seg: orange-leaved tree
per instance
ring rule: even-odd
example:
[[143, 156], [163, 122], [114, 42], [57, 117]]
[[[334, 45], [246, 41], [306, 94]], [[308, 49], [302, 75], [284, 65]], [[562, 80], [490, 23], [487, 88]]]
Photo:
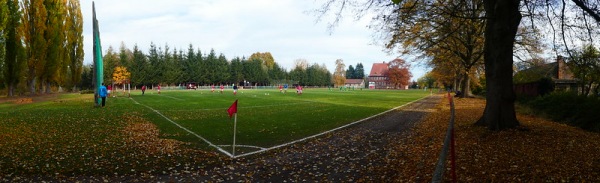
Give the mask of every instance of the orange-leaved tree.
[[344, 86], [346, 81], [346, 77], [345, 64], [344, 64], [342, 59], [337, 59], [335, 63], [336, 63], [336, 67], [335, 71], [333, 75], [333, 81], [336, 87], [343, 86]]
[[121, 85], [121, 84], [125, 84], [127, 80], [129, 80], [131, 73], [127, 71], [127, 68], [123, 66], [117, 66], [114, 71], [112, 75], [112, 78], [115, 83]]
[[407, 86], [412, 76], [411, 72], [409, 71], [410, 65], [411, 64], [406, 63], [406, 61], [402, 59], [393, 59], [389, 64], [389, 68], [387, 74], [390, 82], [394, 87], [395, 88], [403, 88], [403, 86]]

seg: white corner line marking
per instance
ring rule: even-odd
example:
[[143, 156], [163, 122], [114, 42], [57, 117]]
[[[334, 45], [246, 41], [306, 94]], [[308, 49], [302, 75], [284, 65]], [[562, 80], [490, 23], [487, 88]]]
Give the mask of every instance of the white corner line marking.
[[373, 118], [387, 113], [398, 109], [429, 97], [430, 96], [424, 96], [424, 97], [393, 108], [382, 112], [359, 120], [327, 131], [290, 142], [282, 144], [267, 148], [260, 147], [247, 145], [242, 145], [245, 147], [260, 149], [260, 150], [234, 156], [230, 153], [218, 146], [229, 146], [227, 145], [216, 145], [207, 140], [201, 136], [184, 127], [168, 118], [158, 111], [146, 105], [140, 103], [131, 98], [136, 104], [144, 106], [148, 108], [161, 116], [170, 122], [189, 133], [197, 137], [205, 142], [210, 146], [215, 148], [224, 154], [232, 158], [238, 158], [260, 153], [287, 146], [321, 136], [353, 125]]
[[402, 105], [393, 108], [377, 114], [368, 117], [336, 128], [317, 134], [300, 139], [296, 140], [286, 143], [267, 148], [256, 151], [243, 154], [237, 155], [231, 158], [236, 158], [243, 157], [255, 154], [261, 153], [275, 149], [301, 142], [317, 137], [336, 131], [353, 125], [373, 118], [384, 114], [395, 110], [426, 98], [430, 96], [426, 96], [421, 98]]
[[142, 104], [141, 104], [133, 99], [134, 98], [129, 98], [132, 100], [137, 104], [144, 106], [148, 108], [158, 114], [164, 118], [168, 121], [182, 129], [191, 134], [197, 137], [205, 142], [210, 146], [215, 148], [226, 155], [233, 158], [234, 156], [230, 153], [214, 144], [209, 141], [201, 136], [184, 127], [165, 116], [157, 110], [154, 109], [146, 105]]

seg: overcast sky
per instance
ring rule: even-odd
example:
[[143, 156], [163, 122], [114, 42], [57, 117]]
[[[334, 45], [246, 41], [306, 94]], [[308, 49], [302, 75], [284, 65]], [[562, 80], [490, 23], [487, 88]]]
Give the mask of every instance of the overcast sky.
[[[373, 30], [367, 29], [370, 19], [366, 18], [356, 21], [349, 16], [332, 31], [327, 30], [327, 20], [317, 23], [315, 15], [305, 13], [320, 7], [319, 2], [309, 0], [121, 0], [102, 0], [96, 1], [96, 13], [99, 23], [103, 55], [110, 45], [117, 51], [122, 41], [131, 50], [136, 43], [143, 52], [147, 54], [151, 41], [162, 48], [167, 43], [170, 48], [187, 51], [189, 44], [207, 54], [213, 48], [217, 54], [222, 53], [230, 60], [235, 57], [247, 57], [256, 52], [270, 52], [277, 63], [289, 71], [294, 67], [294, 60], [305, 59], [310, 63], [325, 64], [333, 74], [336, 59], [342, 59], [347, 66], [362, 63], [365, 68], [365, 75], [369, 74], [372, 64], [395, 59], [398, 55], [389, 55], [383, 50], [383, 46], [373, 44]], [[84, 22], [84, 35], [85, 63], [92, 63], [92, 1], [82, 0], [81, 5]], [[424, 67], [413, 67], [411, 71], [415, 80], [426, 72]]]

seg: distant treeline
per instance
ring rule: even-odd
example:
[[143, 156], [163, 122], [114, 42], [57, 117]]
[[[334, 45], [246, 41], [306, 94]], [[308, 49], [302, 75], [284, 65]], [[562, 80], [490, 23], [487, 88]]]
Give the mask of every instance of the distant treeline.
[[[110, 46], [103, 57], [104, 67], [104, 82], [119, 84], [125, 82], [112, 79], [113, 73], [116, 67], [125, 67], [130, 74], [130, 82], [132, 86], [151, 85], [178, 85], [184, 83], [194, 82], [198, 85], [216, 85], [223, 84], [250, 85], [276, 85], [286, 83], [313, 86], [325, 86], [330, 85], [332, 76], [325, 66], [316, 64], [308, 66], [304, 60], [289, 72], [274, 61], [270, 52], [262, 53], [258, 52], [253, 54], [248, 58], [243, 58], [236, 57], [230, 60], [222, 54], [218, 54], [213, 50], [207, 53], [195, 48], [190, 44], [187, 51], [172, 49], [167, 45], [163, 47], [158, 47], [152, 42], [146, 54], [135, 45], [131, 51], [123, 43], [117, 52]], [[92, 64], [85, 66], [82, 76], [82, 88], [92, 88]]]

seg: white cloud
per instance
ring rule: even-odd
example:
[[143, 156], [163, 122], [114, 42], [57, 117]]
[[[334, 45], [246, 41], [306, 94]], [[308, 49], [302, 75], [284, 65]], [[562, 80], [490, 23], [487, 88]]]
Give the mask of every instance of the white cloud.
[[[383, 47], [378, 45], [372, 45], [372, 31], [366, 27], [371, 19], [367, 18], [357, 21], [348, 16], [330, 35], [326, 22], [315, 23], [317, 17], [303, 13], [321, 6], [310, 1], [282, 0], [179, 0], [174, 1], [160, 0], [104, 0], [96, 2], [96, 8], [101, 34], [102, 43], [104, 51], [110, 46], [117, 49], [123, 41], [130, 50], [136, 43], [142, 51], [147, 52], [151, 42], [163, 48], [166, 43], [172, 48], [182, 49], [186, 50], [190, 44], [206, 53], [212, 48], [218, 53], [222, 53], [228, 58], [248, 56], [255, 52], [271, 52], [277, 62], [285, 68], [291, 69], [295, 59], [303, 58], [312, 63], [324, 63], [331, 72], [335, 67], [334, 63], [336, 59], [343, 59], [347, 66], [363, 63], [367, 75], [373, 63], [392, 60], [397, 56], [388, 55], [382, 51]], [[84, 28], [86, 59], [85, 63], [91, 63], [92, 41], [92, 8], [91, 1], [85, 0], [81, 2], [84, 19]], [[423, 75], [423, 69], [419, 68], [412, 71], [416, 77]]]

